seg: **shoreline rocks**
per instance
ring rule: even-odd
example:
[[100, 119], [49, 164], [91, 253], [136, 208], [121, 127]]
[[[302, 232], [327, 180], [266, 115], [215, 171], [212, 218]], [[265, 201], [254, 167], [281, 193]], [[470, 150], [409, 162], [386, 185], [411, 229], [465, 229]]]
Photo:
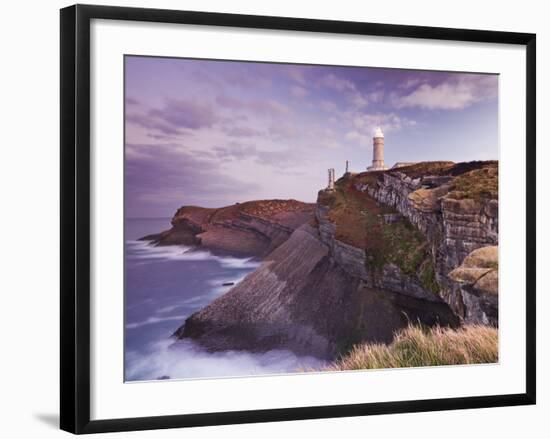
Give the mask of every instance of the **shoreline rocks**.
[[[278, 214], [260, 216], [247, 210], [218, 213], [180, 209], [173, 221], [173, 229], [184, 223], [186, 232], [199, 225], [201, 231], [193, 236], [203, 245], [230, 248], [231, 235], [239, 237], [238, 242], [246, 242], [239, 232], [253, 237], [255, 253], [263, 258], [263, 264], [228, 292], [188, 318], [173, 335], [178, 338], [192, 338], [209, 350], [239, 350], [262, 351], [279, 348], [322, 358], [333, 358], [353, 345], [364, 341], [390, 343], [395, 330], [414, 322], [455, 327], [461, 324], [479, 323], [498, 326], [498, 261], [495, 269], [494, 255], [498, 253], [498, 198], [493, 197], [495, 191], [483, 192], [484, 187], [468, 186], [470, 174], [474, 184], [479, 176], [494, 178], [495, 162], [476, 162], [456, 164], [438, 161], [437, 166], [425, 163], [397, 170], [346, 175], [336, 183], [336, 192], [320, 191], [317, 205], [309, 205], [282, 220]], [[368, 261], [368, 240], [385, 231], [385, 227], [400, 227], [404, 237], [414, 237], [414, 248], [406, 247], [374, 264]], [[398, 260], [400, 254], [404, 257], [414, 257], [412, 262]], [[349, 228], [339, 231], [339, 220]], [[218, 233], [226, 234], [226, 239], [220, 239]]]
[[437, 324], [454, 327], [458, 326], [459, 321], [443, 301], [429, 302], [386, 291], [372, 289], [364, 281], [347, 273], [331, 255], [328, 247], [320, 238], [318, 229], [304, 223], [290, 238], [266, 258], [259, 268], [254, 271], [228, 292], [189, 317], [173, 335], [177, 338], [192, 338], [209, 351], [234, 350], [261, 352], [273, 349], [289, 349], [299, 355], [311, 355], [325, 359], [333, 359], [356, 343], [367, 341], [381, 343], [391, 343], [395, 329], [406, 327], [410, 321], [431, 325]]
[[249, 256], [262, 258], [286, 241], [294, 230], [313, 218], [314, 205], [293, 200], [261, 200], [237, 204], [217, 209], [187, 206], [178, 209], [172, 220], [172, 228], [157, 234], [145, 236], [142, 240], [152, 241], [153, 245], [186, 245], [206, 248], [214, 253], [245, 257]]

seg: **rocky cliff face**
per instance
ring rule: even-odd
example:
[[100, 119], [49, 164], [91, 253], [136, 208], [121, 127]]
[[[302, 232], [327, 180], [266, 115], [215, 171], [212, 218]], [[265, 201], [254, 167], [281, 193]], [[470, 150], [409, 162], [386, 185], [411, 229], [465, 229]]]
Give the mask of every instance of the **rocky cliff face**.
[[[315, 221], [305, 222], [293, 231], [290, 237], [266, 256], [262, 265], [226, 294], [191, 316], [174, 334], [178, 337], [191, 337], [212, 350], [236, 349], [263, 350], [278, 348], [292, 349], [296, 352], [332, 358], [353, 344], [365, 341], [390, 342], [395, 330], [407, 325], [410, 321], [455, 326], [460, 322], [498, 325], [498, 185], [498, 167], [496, 162], [475, 162], [463, 164], [437, 162], [414, 165], [391, 171], [347, 174], [338, 181], [334, 191], [320, 191], [315, 209]], [[184, 221], [189, 221], [189, 215], [183, 214]]]
[[394, 263], [390, 262], [382, 264], [379, 270], [374, 269], [367, 264], [365, 250], [364, 248], [348, 244], [336, 238], [336, 225], [331, 221], [329, 216], [330, 208], [319, 204], [315, 212], [321, 241], [326, 244], [334, 261], [348, 274], [362, 280], [371, 288], [386, 290], [429, 301], [438, 302], [442, 299], [423, 285], [416, 273], [408, 275], [398, 266]]
[[380, 203], [393, 208], [405, 217], [426, 236], [430, 244], [440, 296], [450, 305], [454, 312], [468, 323], [490, 323], [496, 325], [498, 318], [497, 304], [493, 299], [494, 307], [485, 314], [479, 306], [471, 305], [475, 300], [470, 290], [465, 289], [448, 274], [460, 265], [470, 253], [482, 247], [498, 245], [498, 185], [498, 166], [496, 162], [474, 162], [467, 164], [447, 164], [436, 167], [431, 175], [418, 175], [418, 170], [413, 166], [375, 176], [357, 176], [355, 184], [358, 190], [365, 192]]
[[289, 238], [293, 231], [302, 224], [312, 219], [313, 215], [314, 205], [293, 200], [261, 200], [243, 203], [216, 209], [188, 206], [181, 207], [176, 213], [172, 220], [172, 228], [159, 234], [146, 236], [141, 239], [151, 241], [156, 245], [182, 245], [201, 246], [218, 253], [225, 253], [242, 256], [264, 257]]
[[498, 325], [498, 246], [487, 246], [472, 251], [464, 260], [461, 265], [453, 270], [449, 274], [449, 278], [458, 284], [461, 296], [465, 302], [464, 308], [466, 313], [465, 320], [469, 321], [474, 320], [487, 324]]
[[395, 330], [407, 326], [409, 321], [456, 326], [459, 322], [444, 303], [427, 302], [398, 294], [370, 289], [362, 279], [347, 272], [331, 255], [331, 250], [320, 237], [319, 230], [305, 223], [285, 242], [266, 258], [260, 267], [227, 293], [187, 319], [184, 325], [176, 331], [175, 336], [195, 339], [210, 350], [244, 349], [254, 351], [263, 351], [276, 348], [292, 350], [297, 353], [331, 359], [356, 343], [367, 341], [390, 343]]

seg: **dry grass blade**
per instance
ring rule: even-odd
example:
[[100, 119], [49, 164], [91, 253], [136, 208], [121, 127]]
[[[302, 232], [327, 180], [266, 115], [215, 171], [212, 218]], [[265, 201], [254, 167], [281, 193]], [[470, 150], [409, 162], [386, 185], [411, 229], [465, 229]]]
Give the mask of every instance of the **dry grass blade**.
[[466, 326], [457, 330], [446, 328], [436, 327], [427, 329], [412, 325], [397, 333], [393, 342], [389, 345], [377, 344], [365, 344], [357, 345], [347, 354], [327, 368], [327, 370], [352, 370], [449, 365], [492, 363], [498, 362], [498, 329], [489, 326], [477, 325]]

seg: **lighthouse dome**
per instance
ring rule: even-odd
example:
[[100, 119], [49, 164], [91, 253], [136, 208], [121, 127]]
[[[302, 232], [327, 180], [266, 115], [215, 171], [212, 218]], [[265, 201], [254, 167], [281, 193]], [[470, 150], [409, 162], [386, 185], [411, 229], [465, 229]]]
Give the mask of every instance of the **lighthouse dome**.
[[374, 133], [374, 138], [383, 138], [384, 136], [384, 135], [380, 127], [377, 127]]

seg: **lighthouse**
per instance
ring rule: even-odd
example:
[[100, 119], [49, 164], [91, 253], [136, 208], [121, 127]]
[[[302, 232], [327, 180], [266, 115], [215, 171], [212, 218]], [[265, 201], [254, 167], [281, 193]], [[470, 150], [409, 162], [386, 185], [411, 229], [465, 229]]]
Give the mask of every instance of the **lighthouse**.
[[377, 127], [374, 133], [373, 140], [373, 156], [372, 165], [366, 169], [369, 171], [376, 171], [389, 169], [384, 165], [384, 135], [380, 127]]

